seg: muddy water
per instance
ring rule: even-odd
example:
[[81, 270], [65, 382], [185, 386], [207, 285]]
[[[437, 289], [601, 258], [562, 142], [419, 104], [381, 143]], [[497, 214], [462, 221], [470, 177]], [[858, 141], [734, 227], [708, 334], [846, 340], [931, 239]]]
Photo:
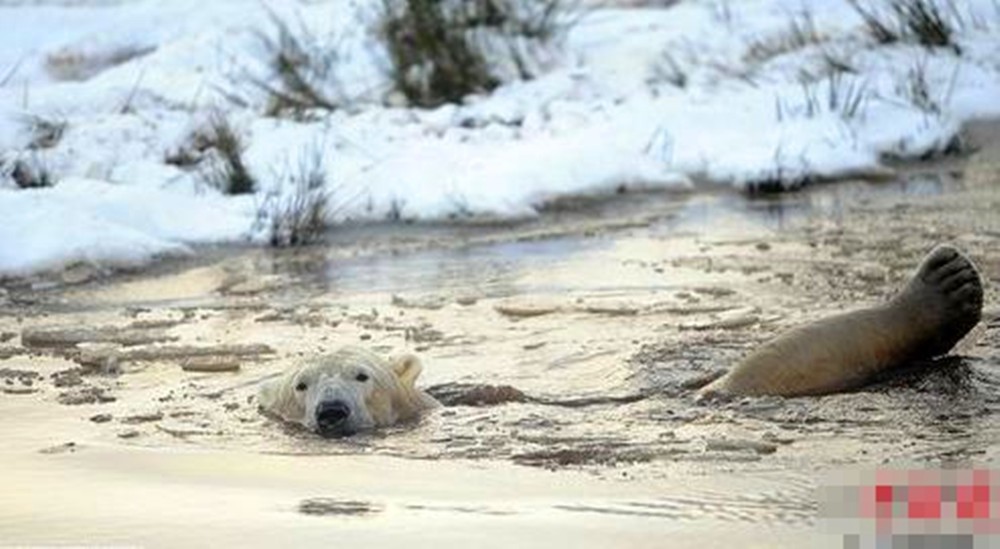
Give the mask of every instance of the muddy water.
[[[0, 471], [0, 541], [178, 544], [203, 540], [208, 527], [220, 542], [317, 543], [331, 539], [372, 543], [536, 545], [705, 545], [752, 541], [763, 547], [799, 547], [816, 541], [814, 487], [825, 471], [836, 468], [995, 462], [1000, 435], [1000, 323], [996, 315], [1000, 262], [1000, 184], [995, 126], [972, 128], [970, 140], [983, 148], [973, 156], [902, 169], [894, 181], [834, 183], [791, 195], [752, 198], [719, 189], [693, 193], [560, 201], [534, 221], [344, 228], [319, 248], [280, 252], [252, 249], [216, 249], [142, 273], [50, 287], [50, 279], [11, 285], [0, 297], [0, 414]], [[853, 393], [819, 398], [757, 398], [706, 404], [694, 403], [691, 389], [782, 329], [834, 312], [882, 300], [903, 283], [926, 250], [946, 240], [967, 249], [988, 280], [988, 317], [960, 349], [961, 356], [919, 365]], [[531, 398], [486, 406], [451, 405], [414, 424], [340, 441], [326, 441], [266, 419], [255, 410], [255, 385], [297, 359], [350, 343], [387, 353], [415, 351], [426, 361], [422, 384], [449, 401], [471, 386], [511, 385]]]

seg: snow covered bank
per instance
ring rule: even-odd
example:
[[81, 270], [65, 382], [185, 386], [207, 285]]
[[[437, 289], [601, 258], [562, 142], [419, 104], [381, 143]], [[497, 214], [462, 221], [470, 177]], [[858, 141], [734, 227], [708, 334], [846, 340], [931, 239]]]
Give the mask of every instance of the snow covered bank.
[[8, 274], [25, 274], [41, 269], [54, 268], [70, 262], [100, 263], [111, 260], [120, 265], [137, 265], [158, 254], [186, 252], [183, 242], [207, 242], [235, 240], [246, 234], [246, 218], [254, 212], [247, 199], [226, 198], [216, 193], [199, 194], [168, 189], [109, 184], [103, 181], [67, 177], [57, 187], [5, 192], [0, 200], [0, 263]]
[[[331, 76], [348, 107], [291, 118], [267, 117], [267, 97], [252, 81], [270, 78], [261, 33], [273, 32], [273, 18], [259, 3], [233, 0], [210, 2], [144, 0], [116, 5], [0, 7], [7, 31], [0, 41], [0, 274], [24, 274], [80, 261], [102, 264], [136, 264], [160, 254], [183, 252], [188, 244], [267, 238], [260, 205], [289, 194], [294, 175], [310, 157], [321, 156], [332, 219], [436, 218], [480, 214], [531, 216], [544, 201], [568, 193], [607, 193], [621, 187], [671, 188], [706, 179], [745, 187], [759, 185], [793, 187], [816, 179], [877, 170], [884, 156], [917, 157], [946, 150], [965, 119], [1000, 114], [1000, 16], [991, 0], [965, 2], [954, 40], [960, 50], [909, 43], [878, 44], [866, 33], [864, 21], [847, 2], [820, 0], [683, 1], [672, 8], [597, 9], [575, 25], [547, 71], [535, 80], [507, 82], [488, 95], [430, 110], [401, 107], [385, 70], [386, 52], [373, 30], [377, 1], [309, 2], [277, 15], [303, 24], [318, 41], [336, 45], [338, 57]], [[257, 195], [227, 196], [205, 183], [204, 165], [211, 157], [196, 144], [211, 112], [223, 112], [244, 140], [243, 161], [258, 183]], [[57, 183], [49, 188], [21, 190], [16, 183], [36, 179], [41, 172]]]

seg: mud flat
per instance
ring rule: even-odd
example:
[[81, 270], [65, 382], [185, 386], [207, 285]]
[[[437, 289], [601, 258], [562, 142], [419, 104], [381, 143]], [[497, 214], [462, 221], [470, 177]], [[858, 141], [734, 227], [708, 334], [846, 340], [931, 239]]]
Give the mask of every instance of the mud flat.
[[[720, 188], [692, 194], [626, 196], [612, 202], [563, 204], [532, 223], [345, 228], [322, 247], [291, 251], [219, 249], [150, 270], [67, 286], [26, 281], [0, 293], [0, 468], [5, 489], [0, 494], [0, 540], [17, 543], [117, 543], [155, 546], [197, 542], [207, 530], [220, 542], [297, 543], [361, 542], [376, 545], [615, 546], [720, 546], [801, 547], [815, 542], [815, 485], [829, 469], [996, 463], [1000, 438], [1000, 141], [996, 123], [971, 125], [967, 141], [977, 152], [898, 168], [893, 181], [836, 183], [793, 194], [749, 198]], [[858, 392], [817, 398], [749, 398], [710, 404], [695, 403], [692, 389], [783, 328], [838, 311], [882, 300], [903, 283], [925, 252], [942, 241], [967, 249], [987, 281], [987, 317], [953, 357], [911, 367]], [[413, 425], [333, 443], [275, 424], [256, 412], [255, 386], [299, 357], [350, 343], [383, 352], [416, 351], [426, 360], [425, 380], [452, 404]]]

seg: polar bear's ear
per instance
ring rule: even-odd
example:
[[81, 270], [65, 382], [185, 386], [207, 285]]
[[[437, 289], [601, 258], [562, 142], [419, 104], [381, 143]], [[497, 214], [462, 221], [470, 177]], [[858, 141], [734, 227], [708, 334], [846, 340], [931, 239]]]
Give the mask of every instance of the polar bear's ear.
[[392, 361], [392, 369], [398, 379], [406, 386], [414, 386], [416, 380], [422, 370], [422, 364], [417, 356], [410, 354], [395, 357]]

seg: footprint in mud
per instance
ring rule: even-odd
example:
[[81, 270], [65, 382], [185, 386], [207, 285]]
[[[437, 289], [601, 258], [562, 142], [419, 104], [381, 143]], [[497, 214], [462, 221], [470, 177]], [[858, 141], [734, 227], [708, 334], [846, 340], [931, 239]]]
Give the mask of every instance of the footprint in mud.
[[365, 501], [351, 500], [346, 500], [328, 497], [315, 497], [300, 501], [297, 508], [298, 512], [305, 515], [320, 516], [365, 516], [380, 513], [384, 509], [381, 505]]

